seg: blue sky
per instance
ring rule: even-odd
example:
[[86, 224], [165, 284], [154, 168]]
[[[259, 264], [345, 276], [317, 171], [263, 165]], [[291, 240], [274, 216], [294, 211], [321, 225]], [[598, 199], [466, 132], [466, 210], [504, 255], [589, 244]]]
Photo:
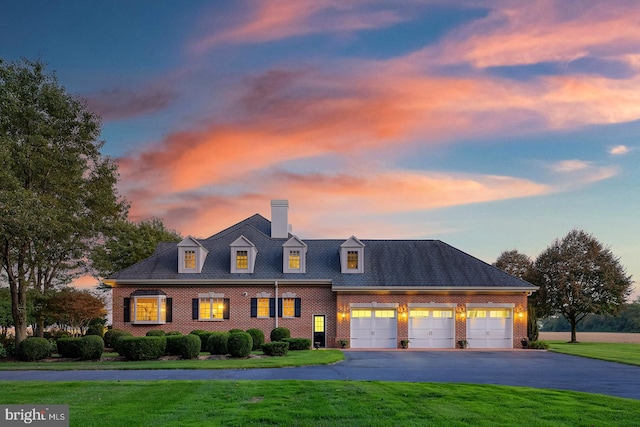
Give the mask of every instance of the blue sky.
[[304, 0], [296, 1], [175, 2], [128, 1], [2, 2], [0, 21], [0, 57], [7, 60], [42, 58], [69, 92], [84, 98], [103, 119], [104, 153], [119, 159], [121, 177], [118, 190], [130, 201], [133, 220], [156, 216], [181, 233], [203, 238], [256, 212], [269, 217], [269, 199], [289, 199], [292, 230], [302, 238], [335, 237], [440, 239], [491, 263], [503, 250], [516, 249], [533, 257], [574, 228], [585, 229], [611, 248], [635, 278], [640, 277], [638, 143], [640, 135], [640, 9], [635, 1], [554, 0], [516, 3], [507, 0], [451, 1]]

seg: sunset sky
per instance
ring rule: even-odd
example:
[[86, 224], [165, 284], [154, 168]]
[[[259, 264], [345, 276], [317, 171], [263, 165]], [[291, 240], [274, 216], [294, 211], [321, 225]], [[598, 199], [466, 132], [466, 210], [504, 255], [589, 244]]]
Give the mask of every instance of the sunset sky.
[[204, 238], [257, 212], [270, 218], [270, 199], [289, 199], [292, 231], [302, 238], [377, 238], [440, 239], [490, 263], [504, 250], [517, 249], [533, 258], [573, 228], [585, 229], [608, 246], [637, 281], [640, 276], [640, 10], [637, 1], [568, 0], [515, 2], [506, 0], [436, 0], [378, 1], [374, 0], [130, 1], [0, 1], [0, 57], [9, 60], [42, 58], [70, 93], [83, 97], [103, 121], [104, 153], [119, 160], [121, 178], [118, 189], [130, 202], [132, 220], [159, 216], [170, 229]]

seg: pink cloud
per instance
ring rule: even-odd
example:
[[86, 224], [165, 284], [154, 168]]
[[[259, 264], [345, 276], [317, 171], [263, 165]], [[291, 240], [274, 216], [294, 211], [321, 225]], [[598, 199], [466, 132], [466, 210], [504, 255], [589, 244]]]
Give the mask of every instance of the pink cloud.
[[147, 201], [133, 211], [136, 219], [161, 211], [166, 224], [185, 233], [205, 237], [244, 218], [237, 216], [244, 212], [248, 217], [257, 211], [269, 219], [269, 199], [280, 197], [288, 199], [298, 207], [292, 211], [292, 220], [299, 231], [324, 230], [333, 234], [348, 230], [364, 233], [367, 225], [383, 221], [378, 217], [390, 214], [413, 212], [466, 204], [540, 195], [550, 191], [549, 187], [526, 180], [511, 177], [422, 173], [406, 171], [372, 171], [367, 174], [297, 174], [278, 172], [265, 176], [251, 185], [253, 192], [240, 192], [234, 195], [212, 194], [174, 194], [172, 198], [163, 199], [159, 197]]
[[401, 21], [409, 17], [402, 18], [398, 12], [391, 7], [386, 8], [369, 1], [355, 1], [347, 2], [332, 0], [299, 0], [294, 2], [286, 0], [263, 0], [250, 2], [245, 5], [246, 9], [239, 15], [244, 19], [233, 27], [222, 30], [215, 29], [192, 44], [192, 50], [201, 53], [219, 44], [257, 43], [310, 34], [345, 32], [366, 29], [384, 27]]
[[627, 146], [623, 145], [619, 145], [612, 147], [608, 152], [612, 155], [622, 155], [626, 154], [630, 152], [630, 150]]
[[562, 0], [545, 0], [525, 3], [499, 2], [488, 16], [450, 34], [446, 41], [436, 48], [426, 48], [432, 61], [435, 54], [439, 63], [468, 62], [479, 68], [487, 67], [532, 64], [543, 62], [566, 62], [589, 55], [622, 56], [630, 52], [630, 46], [636, 46], [640, 41], [640, 27], [636, 24], [640, 18], [640, 11], [636, 2], [624, 0], [605, 2], [595, 0], [574, 2]]

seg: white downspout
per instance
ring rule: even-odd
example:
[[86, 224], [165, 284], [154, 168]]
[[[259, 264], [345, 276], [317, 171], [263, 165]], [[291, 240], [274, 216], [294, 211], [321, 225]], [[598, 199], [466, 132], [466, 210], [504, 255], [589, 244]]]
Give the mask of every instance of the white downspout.
[[274, 281], [275, 287], [275, 326], [277, 329], [278, 325], [278, 319], [279, 315], [278, 310], [278, 281], [276, 280]]

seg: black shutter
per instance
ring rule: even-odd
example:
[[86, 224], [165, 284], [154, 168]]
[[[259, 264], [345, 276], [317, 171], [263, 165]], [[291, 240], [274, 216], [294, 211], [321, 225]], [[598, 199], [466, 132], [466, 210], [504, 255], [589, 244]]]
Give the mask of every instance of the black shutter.
[[275, 317], [275, 298], [269, 298], [269, 317]]
[[283, 317], [283, 312], [282, 314], [283, 308], [283, 302], [282, 298], [278, 298], [278, 317]]
[[130, 316], [131, 306], [131, 298], [124, 298], [124, 302], [123, 306], [124, 312], [124, 322], [130, 322], [131, 314]]
[[295, 317], [301, 317], [301, 298], [295, 298], [294, 302], [295, 306]]
[[192, 320], [198, 320], [199, 316], [199, 300], [198, 298], [194, 298], [193, 300], [192, 298]]
[[166, 322], [172, 322], [172, 298], [166, 298]]
[[257, 317], [257, 298], [251, 298], [251, 317]]
[[230, 303], [230, 299], [228, 298], [224, 298], [223, 301], [224, 306], [223, 307], [223, 319], [229, 319]]

